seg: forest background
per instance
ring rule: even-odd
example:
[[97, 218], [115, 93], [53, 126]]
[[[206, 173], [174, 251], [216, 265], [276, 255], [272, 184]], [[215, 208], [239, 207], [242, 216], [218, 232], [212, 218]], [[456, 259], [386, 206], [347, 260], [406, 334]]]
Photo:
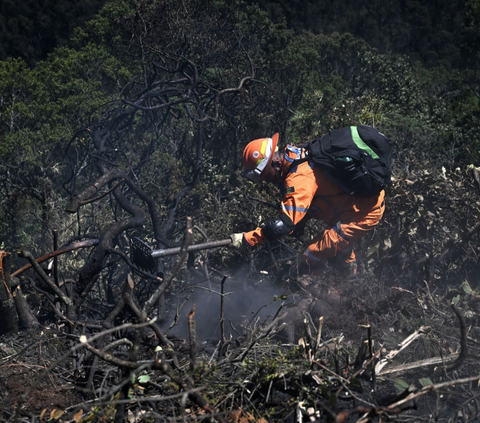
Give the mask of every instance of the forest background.
[[[121, 0], [111, 1], [0, 2], [0, 249], [6, 252], [4, 284], [0, 293], [3, 334], [52, 324], [69, 327], [68, 334], [96, 332], [79, 322], [96, 321], [103, 328], [124, 322], [137, 323], [166, 312], [165, 290], [183, 290], [194, 273], [209, 282], [220, 274], [232, 275], [248, 261], [249, 277], [260, 281], [259, 268], [276, 281], [288, 279], [284, 265], [295, 263], [295, 254], [320, 227], [312, 224], [305, 238], [263, 247], [247, 259], [225, 249], [189, 258], [189, 276], [175, 259], [159, 261], [154, 275], [136, 272], [128, 279], [130, 239], [137, 236], [156, 248], [179, 246], [184, 238], [188, 217], [193, 217], [193, 242], [226, 238], [230, 233], [252, 229], [274, 215], [278, 198], [274, 189], [254, 186], [241, 178], [241, 151], [248, 141], [280, 132], [281, 144], [305, 142], [338, 127], [359, 124], [373, 125], [389, 136], [393, 149], [393, 184], [388, 190], [388, 205], [383, 224], [369, 237], [359, 254], [362, 273], [371, 299], [388, 303], [388, 324], [370, 304], [360, 307], [372, 322], [403, 326], [392, 344], [424, 322], [418, 315], [399, 316], [398, 297], [389, 298], [384, 291], [390, 283], [420, 297], [432, 287], [448, 310], [448, 298], [461, 303], [474, 328], [477, 316], [479, 197], [478, 179], [480, 112], [480, 1], [294, 1]], [[57, 258], [54, 267], [8, 276], [34, 258], [83, 241], [92, 243]], [[135, 287], [133, 295], [139, 311], [113, 314], [126, 286]], [[458, 334], [449, 338], [445, 351], [458, 350], [461, 340]], [[81, 370], [89, 391], [97, 375], [95, 371]], [[154, 329], [157, 338], [168, 344], [159, 328]], [[456, 316], [450, 312], [449, 328], [456, 325]], [[158, 277], [164, 278], [163, 292], [157, 288]], [[339, 324], [331, 334], [348, 331]], [[57, 292], [50, 284], [71, 288]], [[6, 406], [6, 419], [16, 413]], [[117, 376], [127, 378], [124, 365]], [[432, 311], [431, 320], [440, 315]]]

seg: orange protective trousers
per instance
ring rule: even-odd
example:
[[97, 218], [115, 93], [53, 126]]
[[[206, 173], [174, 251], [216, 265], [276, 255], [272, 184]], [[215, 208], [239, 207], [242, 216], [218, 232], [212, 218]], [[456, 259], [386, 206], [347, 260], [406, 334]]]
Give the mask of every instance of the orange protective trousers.
[[304, 254], [307, 258], [320, 259], [329, 259], [337, 256], [340, 251], [350, 251], [349, 255], [345, 257], [345, 261], [348, 263], [356, 260], [353, 248], [356, 240], [362, 238], [369, 231], [378, 224], [382, 217], [385, 209], [382, 192], [381, 203], [374, 209], [367, 213], [361, 214], [353, 212], [346, 215], [342, 216], [342, 221], [337, 225], [331, 228], [325, 230], [312, 239], [311, 243], [306, 250]]

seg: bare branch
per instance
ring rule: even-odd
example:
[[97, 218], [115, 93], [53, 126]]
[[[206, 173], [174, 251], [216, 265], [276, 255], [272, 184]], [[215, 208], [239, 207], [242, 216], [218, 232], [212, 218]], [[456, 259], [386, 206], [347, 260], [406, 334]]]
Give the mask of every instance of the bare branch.
[[[82, 248], [93, 246], [99, 243], [99, 239], [90, 239], [88, 240], [75, 242], [46, 255], [40, 257], [36, 259], [36, 263], [40, 263], [62, 254]], [[27, 264], [21, 268], [11, 274], [11, 277], [15, 277], [19, 275], [25, 271], [31, 268], [32, 266], [31, 264]]]

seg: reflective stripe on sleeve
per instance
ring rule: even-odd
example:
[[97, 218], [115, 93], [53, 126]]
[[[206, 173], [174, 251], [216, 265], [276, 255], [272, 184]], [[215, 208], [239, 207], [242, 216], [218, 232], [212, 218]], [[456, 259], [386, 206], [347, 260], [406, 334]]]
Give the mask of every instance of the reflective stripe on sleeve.
[[285, 206], [282, 202], [282, 210], [285, 212], [290, 211], [303, 213], [307, 213], [309, 209], [308, 208], [289, 206]]

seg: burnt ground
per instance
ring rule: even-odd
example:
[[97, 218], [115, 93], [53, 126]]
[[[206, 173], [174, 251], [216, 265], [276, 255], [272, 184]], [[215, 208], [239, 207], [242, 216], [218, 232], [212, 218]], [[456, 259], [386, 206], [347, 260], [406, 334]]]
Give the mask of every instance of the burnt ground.
[[20, 332], [16, 335], [2, 337], [0, 347], [0, 394], [4, 421], [12, 413], [21, 397], [32, 384], [38, 384], [37, 388], [32, 391], [25, 400], [23, 407], [27, 413], [33, 416], [40, 416], [42, 410], [64, 409], [74, 403], [82, 401], [82, 397], [68, 384], [68, 370], [56, 369], [45, 378], [45, 370], [64, 350], [68, 342], [63, 335], [57, 337], [57, 329], [53, 325], [47, 328]]
[[[381, 279], [365, 270], [348, 278], [326, 269], [303, 277], [282, 275], [280, 282], [260, 273], [244, 276], [232, 275], [225, 284], [228, 299], [225, 303], [225, 342], [221, 343], [219, 281], [192, 284], [182, 291], [191, 296], [180, 314], [179, 323], [168, 333], [176, 345], [172, 368], [196, 386], [212, 407], [228, 420], [240, 422], [315, 421], [340, 421], [457, 422], [478, 421], [479, 345], [477, 338], [480, 297], [467, 283], [455, 289], [422, 283], [417, 286], [401, 287], [398, 280]], [[105, 398], [105, 394], [126, 377], [113, 363], [101, 361], [93, 378], [94, 391], [86, 388], [87, 368], [94, 360], [82, 349], [73, 350], [78, 343], [78, 335], [65, 333], [64, 328], [51, 323], [44, 328], [3, 337], [0, 342], [0, 384], [3, 421], [12, 421], [15, 408], [20, 401], [19, 421], [37, 421], [43, 412], [45, 421], [114, 421], [117, 395]], [[209, 421], [209, 413], [194, 402], [182, 400], [179, 389], [164, 372], [149, 370], [147, 366], [130, 385], [125, 421], [166, 421], [184, 416], [187, 421]], [[150, 359], [159, 355], [155, 350], [159, 340], [147, 332], [141, 342], [141, 359]], [[191, 336], [185, 322], [194, 303], [196, 311], [195, 369], [191, 370], [192, 357]], [[128, 357], [128, 349], [116, 348], [117, 357]], [[183, 302], [183, 295], [168, 298], [172, 305]], [[401, 350], [401, 343], [415, 333], [419, 335]], [[319, 318], [323, 316], [321, 337], [317, 345]], [[36, 387], [25, 398], [21, 397], [34, 383]], [[377, 371], [372, 373], [372, 365], [377, 365]], [[64, 360], [52, 365], [63, 356]]]
[[[80, 320], [72, 326], [67, 322], [48, 321], [49, 310], [44, 310], [43, 327], [0, 338], [0, 415], [3, 422], [65, 421], [142, 422], [186, 421], [277, 422], [473, 422], [480, 421], [480, 335], [479, 236], [480, 222], [479, 180], [467, 169], [435, 174], [424, 171], [395, 182], [388, 196], [388, 209], [381, 224], [356, 246], [359, 274], [347, 277], [330, 265], [299, 277], [290, 256], [303, 246], [277, 243], [238, 259], [221, 249], [195, 268], [179, 271], [165, 298], [169, 314], [160, 325], [172, 345], [163, 344], [151, 327], [134, 328], [138, 315], [124, 310], [113, 323], [114, 328], [108, 332], [105, 318], [113, 309], [103, 307], [101, 298], [88, 298]], [[148, 282], [134, 274], [133, 299], [141, 305], [149, 295]], [[125, 279], [118, 279], [116, 298], [121, 298]], [[307, 233], [302, 245], [319, 229], [307, 227]], [[222, 298], [222, 275], [227, 275]], [[88, 338], [86, 344], [79, 341], [82, 333]]]

